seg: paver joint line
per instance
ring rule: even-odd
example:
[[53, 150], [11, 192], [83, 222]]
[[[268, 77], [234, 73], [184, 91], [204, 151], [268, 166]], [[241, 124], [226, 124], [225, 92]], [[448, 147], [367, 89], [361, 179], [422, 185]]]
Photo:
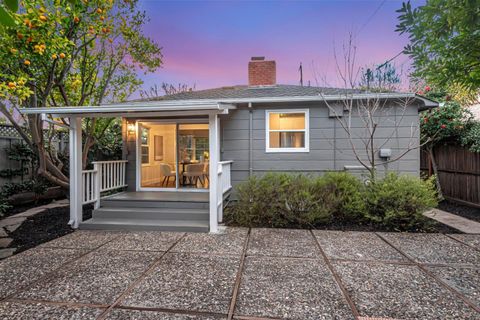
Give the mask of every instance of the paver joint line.
[[408, 259], [416, 266], [428, 276], [434, 279], [438, 283], [458, 297], [466, 304], [475, 311], [480, 313], [480, 308], [463, 294], [455, 289], [451, 287], [441, 279], [431, 272], [422, 264], [416, 261], [400, 249], [395, 246], [389, 241], [385, 238], [376, 232], [375, 233], [376, 235]]
[[117, 298], [105, 311], [101, 313], [97, 319], [101, 320], [105, 319], [109, 312], [119, 304], [127, 294], [131, 292], [145, 277], [151, 273], [154, 269], [161, 261], [164, 256], [171, 251], [172, 248], [183, 239], [185, 238], [186, 234], [185, 233], [178, 239], [165, 251], [156, 259], [152, 263], [140, 276], [127, 287], [124, 292], [120, 294]]
[[354, 304], [352, 299], [349, 295], [346, 289], [339, 276], [336, 272], [327, 256], [323, 250], [318, 240], [313, 232], [313, 230], [310, 230], [310, 233], [314, 239], [314, 240], [316, 244], [317, 248], [325, 261], [326, 264], [328, 268], [332, 274], [344, 297], [348, 304], [353, 314], [356, 319], [360, 316], [359, 312]]
[[[34, 286], [38, 284], [42, 281], [52, 278], [55, 273], [70, 264], [74, 262], [79, 260], [89, 254], [99, 249], [103, 246], [114, 240], [118, 239], [121, 235], [119, 235], [92, 249], [88, 250], [84, 253], [75, 258], [73, 258], [62, 264], [57, 268], [54, 269], [42, 276], [36, 280], [18, 289], [9, 295], [0, 300], [0, 302], [7, 301], [5, 300], [10, 299], [15, 296], [21, 292]], [[23, 252], [26, 252], [30, 250], [34, 250], [36, 248], [32, 248]], [[63, 250], [66, 248], [60, 248]]]
[[175, 314], [189, 315], [200, 316], [221, 316], [225, 317], [226, 315], [227, 314], [221, 313], [201, 311], [190, 310], [178, 309], [174, 309], [155, 307], [147, 307], [129, 306], [117, 305], [112, 308], [112, 309], [131, 310], [140, 311], [155, 312], [159, 312]]
[[480, 252], [480, 249], [470, 244], [460, 240], [461, 239], [458, 239], [448, 234], [443, 234], [447, 237], [462, 244], [467, 246], [475, 250]]
[[231, 320], [233, 317], [239, 290], [241, 282], [242, 273], [244, 269], [245, 260], [246, 254], [250, 240], [251, 228], [249, 228], [245, 242], [242, 250], [242, 254], [240, 259], [239, 268], [236, 277], [234, 288], [232, 295], [231, 303], [230, 304], [228, 313], [227, 320]]

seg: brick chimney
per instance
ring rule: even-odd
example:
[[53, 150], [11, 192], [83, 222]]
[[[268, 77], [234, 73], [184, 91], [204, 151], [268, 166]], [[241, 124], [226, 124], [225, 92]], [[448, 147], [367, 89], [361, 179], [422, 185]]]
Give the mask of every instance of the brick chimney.
[[252, 57], [248, 65], [248, 76], [249, 86], [267, 86], [276, 84], [276, 61], [266, 61], [264, 57]]

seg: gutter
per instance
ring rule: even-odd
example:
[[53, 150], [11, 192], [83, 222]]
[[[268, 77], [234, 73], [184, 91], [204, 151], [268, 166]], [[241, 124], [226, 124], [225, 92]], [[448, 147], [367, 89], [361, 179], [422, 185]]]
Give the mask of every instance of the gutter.
[[246, 103], [264, 103], [289, 102], [335, 101], [349, 99], [399, 99], [412, 98], [417, 99], [423, 102], [425, 107], [418, 109], [423, 110], [439, 106], [438, 103], [425, 97], [417, 95], [413, 93], [367, 93], [365, 94], [350, 94], [302, 96], [269, 97], [253, 98], [236, 98], [214, 99], [180, 100], [168, 100], [137, 102], [94, 106], [47, 108], [21, 108], [20, 112], [24, 114], [74, 114], [97, 113], [128, 113], [160, 111], [177, 111], [200, 110], [218, 110], [235, 109], [235, 104]]

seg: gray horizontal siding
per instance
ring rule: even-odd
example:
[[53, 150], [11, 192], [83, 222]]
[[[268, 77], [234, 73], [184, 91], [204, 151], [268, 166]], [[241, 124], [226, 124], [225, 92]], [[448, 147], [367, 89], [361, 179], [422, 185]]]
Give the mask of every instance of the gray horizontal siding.
[[[253, 174], [261, 174], [267, 172], [306, 172], [314, 174], [334, 170], [343, 170], [345, 166], [359, 166], [351, 147], [347, 134], [335, 118], [329, 117], [328, 108], [321, 103], [291, 104], [287, 108], [309, 109], [310, 117], [310, 153], [265, 153], [265, 109], [282, 109], [273, 105], [254, 106], [252, 113], [252, 151], [253, 163], [252, 170]], [[233, 160], [232, 173], [232, 181], [234, 185], [248, 178], [250, 172], [249, 151], [250, 147], [249, 130], [249, 110], [245, 108], [231, 111], [229, 115], [222, 118], [222, 160]], [[376, 147], [384, 144], [383, 148], [392, 148], [392, 158], [402, 153], [410, 144], [418, 145], [419, 141], [417, 106], [411, 106], [405, 110], [398, 109], [392, 108], [390, 112], [390, 117], [384, 116], [376, 117], [378, 124], [375, 136]], [[419, 150], [413, 150], [403, 157], [400, 161], [387, 164], [378, 168], [379, 171], [392, 170], [415, 175], [419, 173]], [[350, 124], [354, 144], [362, 158], [367, 159], [365, 151], [364, 142], [367, 133], [360, 118], [352, 114]], [[376, 163], [382, 163], [381, 159], [376, 155]]]

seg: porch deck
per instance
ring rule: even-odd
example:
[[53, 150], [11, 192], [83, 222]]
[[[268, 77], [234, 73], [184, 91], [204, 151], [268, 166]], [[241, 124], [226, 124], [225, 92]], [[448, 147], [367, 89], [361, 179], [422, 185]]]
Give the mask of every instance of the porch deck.
[[112, 195], [104, 198], [104, 200], [127, 201], [159, 201], [182, 202], [209, 202], [209, 191], [201, 192], [173, 191], [143, 191], [141, 192], [124, 192]]

